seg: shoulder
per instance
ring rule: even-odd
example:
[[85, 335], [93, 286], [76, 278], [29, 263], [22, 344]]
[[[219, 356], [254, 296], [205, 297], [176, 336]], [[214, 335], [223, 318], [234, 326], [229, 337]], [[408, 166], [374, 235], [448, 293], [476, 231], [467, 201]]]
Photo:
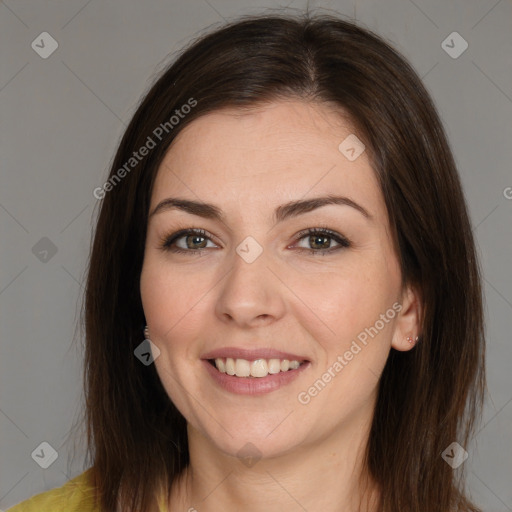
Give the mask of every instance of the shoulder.
[[8, 509], [8, 512], [100, 512], [100, 509], [95, 506], [94, 501], [94, 489], [90, 482], [91, 468], [67, 482], [61, 487], [46, 491], [36, 495]]

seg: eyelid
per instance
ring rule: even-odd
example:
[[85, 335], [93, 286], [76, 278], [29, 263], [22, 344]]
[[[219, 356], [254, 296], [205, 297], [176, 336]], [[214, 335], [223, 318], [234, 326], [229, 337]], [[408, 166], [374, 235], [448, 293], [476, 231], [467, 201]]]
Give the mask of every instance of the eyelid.
[[352, 246], [352, 242], [345, 236], [343, 234], [333, 230], [326, 226], [319, 225], [315, 227], [306, 229], [301, 231], [294, 236], [297, 242], [304, 238], [308, 235], [312, 236], [316, 234], [324, 235], [335, 240], [339, 245], [346, 247]]
[[[352, 241], [342, 234], [323, 225], [318, 225], [300, 231], [293, 236], [295, 241], [292, 245], [288, 245], [287, 248], [296, 247], [299, 242], [308, 236], [323, 235], [331, 239], [338, 245], [327, 249], [309, 249], [302, 247], [296, 248], [300, 252], [307, 252], [312, 255], [317, 254], [326, 254], [333, 253], [341, 249], [352, 247]], [[189, 226], [185, 228], [179, 228], [170, 234], [164, 236], [160, 239], [159, 248], [165, 251], [177, 253], [188, 253], [200, 255], [208, 248], [190, 249], [185, 249], [177, 247], [170, 248], [176, 241], [187, 236], [196, 235], [205, 238], [213, 243], [218, 244], [216, 237], [204, 229]]]
[[[202, 228], [189, 227], [187, 228], [179, 228], [175, 231], [163, 235], [159, 240], [159, 247], [165, 250], [169, 246], [177, 240], [186, 236], [191, 235], [196, 235], [204, 237], [212, 241], [218, 245], [220, 244], [216, 241], [216, 237], [206, 230]], [[193, 252], [192, 250], [187, 252]]]

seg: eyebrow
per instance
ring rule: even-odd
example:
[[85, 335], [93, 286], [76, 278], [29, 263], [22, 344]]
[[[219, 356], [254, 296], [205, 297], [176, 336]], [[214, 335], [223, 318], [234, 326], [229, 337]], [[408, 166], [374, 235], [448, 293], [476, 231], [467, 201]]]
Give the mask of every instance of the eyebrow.
[[[365, 208], [349, 198], [342, 196], [329, 195], [305, 200], [292, 201], [281, 205], [276, 208], [274, 212], [274, 219], [277, 224], [289, 218], [298, 216], [309, 212], [327, 205], [338, 205], [349, 206], [360, 212], [363, 216], [369, 220], [373, 220], [372, 216]], [[159, 213], [175, 209], [179, 210], [204, 218], [218, 220], [224, 222], [224, 216], [222, 210], [214, 204], [205, 203], [186, 199], [169, 197], [163, 200], [158, 204], [150, 214], [149, 218]]]

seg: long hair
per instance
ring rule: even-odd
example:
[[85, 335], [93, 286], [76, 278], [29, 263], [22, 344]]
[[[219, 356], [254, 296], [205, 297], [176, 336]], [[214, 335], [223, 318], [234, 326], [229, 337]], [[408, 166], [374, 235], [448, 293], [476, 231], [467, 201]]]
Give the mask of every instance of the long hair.
[[143, 338], [144, 317], [139, 284], [144, 252], [149, 203], [156, 172], [171, 143], [184, 127], [204, 114], [224, 107], [251, 108], [276, 100], [292, 98], [338, 106], [347, 112], [365, 146], [388, 209], [394, 247], [401, 267], [403, 285], [414, 284], [420, 291], [423, 307], [420, 342], [412, 351], [400, 352], [392, 348], [378, 386], [378, 396], [365, 459], [366, 468], [381, 488], [380, 512], [479, 511], [466, 497], [462, 470], [455, 472], [440, 455], [454, 440], [465, 448], [472, 439], [485, 394], [484, 349], [485, 340], [480, 269], [462, 187], [440, 118], [430, 96], [410, 64], [384, 40], [365, 28], [331, 15], [306, 14], [245, 16], [193, 40], [154, 82], [138, 106], [120, 142], [107, 182], [94, 193], [102, 201], [88, 265], [85, 298], [85, 408], [88, 448], [97, 499], [104, 510], [148, 511], [159, 481], [169, 488], [189, 462], [186, 421], [168, 397], [153, 365], [143, 365], [133, 354]]

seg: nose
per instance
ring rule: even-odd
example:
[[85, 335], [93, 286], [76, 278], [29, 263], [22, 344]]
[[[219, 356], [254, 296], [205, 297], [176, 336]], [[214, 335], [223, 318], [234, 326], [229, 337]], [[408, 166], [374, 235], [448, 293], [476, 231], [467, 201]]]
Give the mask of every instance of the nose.
[[232, 322], [241, 327], [260, 326], [265, 325], [277, 320], [284, 314], [285, 308], [283, 292], [286, 288], [272, 266], [271, 259], [265, 250], [253, 261], [244, 258], [235, 252], [232, 259], [231, 267], [221, 282], [219, 296], [216, 302], [216, 314], [224, 322]]

